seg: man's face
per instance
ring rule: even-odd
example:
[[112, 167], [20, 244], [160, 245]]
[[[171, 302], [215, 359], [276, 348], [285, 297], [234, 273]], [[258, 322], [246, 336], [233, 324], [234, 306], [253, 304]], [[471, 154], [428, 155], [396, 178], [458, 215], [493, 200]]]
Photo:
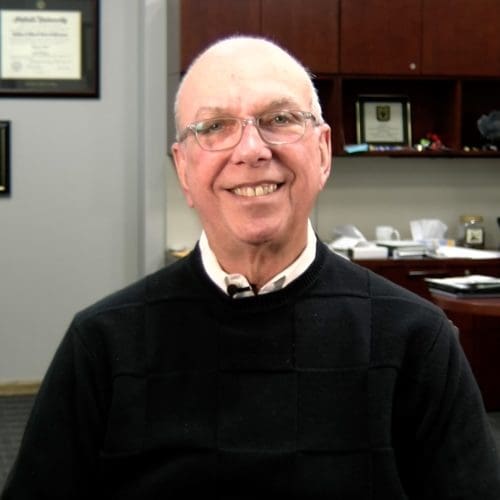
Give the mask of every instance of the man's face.
[[[214, 152], [202, 150], [192, 133], [181, 143], [175, 143], [172, 149], [179, 178], [188, 203], [197, 210], [210, 242], [221, 242], [225, 245], [256, 245], [270, 243], [280, 246], [305, 236], [308, 217], [317, 195], [324, 185], [329, 174], [331, 161], [330, 132], [328, 125], [314, 126], [314, 122], [308, 121], [304, 138], [292, 144], [270, 145], [263, 141], [254, 125], [246, 125], [241, 141], [232, 149]], [[311, 111], [311, 97], [305, 75], [287, 60], [279, 59], [273, 54], [256, 52], [254, 48], [246, 53], [207, 56], [189, 75], [179, 99], [179, 120], [182, 127], [194, 122], [218, 116], [257, 117], [266, 112], [287, 109]]]

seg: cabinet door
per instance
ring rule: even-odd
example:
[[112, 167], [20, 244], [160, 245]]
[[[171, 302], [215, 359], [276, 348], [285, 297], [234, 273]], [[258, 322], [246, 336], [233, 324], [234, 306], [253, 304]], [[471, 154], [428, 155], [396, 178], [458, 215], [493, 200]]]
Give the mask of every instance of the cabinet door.
[[441, 278], [449, 276], [445, 260], [419, 259], [383, 259], [381, 260], [360, 260], [356, 262], [397, 284], [427, 299], [431, 298], [425, 278], [429, 277], [436, 278]]
[[260, 34], [260, 0], [181, 0], [181, 71], [186, 70], [189, 65], [199, 52], [218, 39], [235, 34]]
[[427, 74], [444, 75], [453, 75], [500, 76], [500, 0], [423, 0], [423, 43], [422, 58], [423, 72]]
[[357, 263], [379, 274], [405, 288], [427, 299], [432, 299], [425, 278], [442, 278], [454, 276], [462, 276], [472, 274], [484, 274], [494, 276], [500, 276], [500, 259], [477, 260], [473, 259], [422, 259], [391, 259], [369, 260], [358, 260]]
[[466, 260], [460, 259], [461, 260], [451, 261], [448, 265], [451, 276], [462, 276], [474, 274], [479, 274], [500, 277], [500, 259], [477, 260], [473, 259]]
[[313, 72], [318, 73], [338, 73], [339, 31], [339, 0], [262, 0], [262, 33], [288, 50]]
[[421, 10], [421, 0], [341, 0], [340, 9], [341, 14], [340, 31], [340, 72], [346, 74], [406, 75], [420, 73]]

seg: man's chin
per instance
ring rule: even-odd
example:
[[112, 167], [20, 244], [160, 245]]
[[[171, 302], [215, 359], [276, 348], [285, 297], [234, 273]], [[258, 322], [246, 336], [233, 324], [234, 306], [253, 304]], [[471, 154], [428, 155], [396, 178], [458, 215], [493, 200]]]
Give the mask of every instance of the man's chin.
[[243, 243], [254, 246], [266, 246], [274, 244], [278, 244], [286, 240], [286, 236], [278, 224], [273, 226], [261, 227], [253, 227], [239, 233], [239, 240]]

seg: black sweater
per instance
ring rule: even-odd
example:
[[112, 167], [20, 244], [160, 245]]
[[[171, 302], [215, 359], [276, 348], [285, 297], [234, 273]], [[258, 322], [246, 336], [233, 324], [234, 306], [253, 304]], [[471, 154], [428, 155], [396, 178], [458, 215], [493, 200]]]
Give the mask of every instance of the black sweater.
[[107, 298], [76, 315], [46, 375], [27, 427], [20, 453], [5, 490], [2, 500], [47, 499], [149, 499], [188, 498], [195, 493], [220, 498], [256, 498], [261, 496], [373, 500], [410, 499], [498, 500], [500, 496], [500, 469], [480, 395], [453, 328], [438, 308], [368, 271], [332, 254], [319, 242], [316, 260], [303, 275], [279, 292], [242, 299], [229, 299], [213, 284], [204, 272], [198, 248], [188, 257]]

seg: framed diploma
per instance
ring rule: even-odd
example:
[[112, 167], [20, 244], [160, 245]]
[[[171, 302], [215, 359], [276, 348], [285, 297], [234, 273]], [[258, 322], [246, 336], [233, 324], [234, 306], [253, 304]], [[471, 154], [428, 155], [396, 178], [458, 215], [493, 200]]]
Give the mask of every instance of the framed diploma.
[[410, 103], [407, 96], [397, 95], [359, 95], [356, 104], [357, 140], [359, 144], [364, 143], [375, 145], [402, 146], [411, 146], [411, 116]]
[[6, 121], [0, 121], [0, 196], [5, 196], [10, 194], [10, 122]]
[[98, 77], [98, 40], [99, 36], [98, 21], [99, 0], [0, 0], [0, 95], [37, 97], [44, 96], [98, 97], [99, 92]]

